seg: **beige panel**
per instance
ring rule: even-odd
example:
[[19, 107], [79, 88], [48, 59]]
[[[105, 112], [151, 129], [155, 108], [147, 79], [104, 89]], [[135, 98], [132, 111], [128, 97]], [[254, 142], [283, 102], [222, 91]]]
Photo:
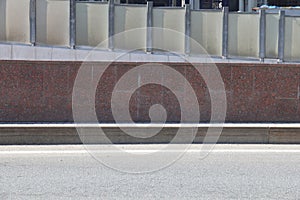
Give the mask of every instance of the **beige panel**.
[[228, 41], [229, 55], [234, 56], [257, 57], [258, 57], [259, 53], [259, 15], [257, 14], [235, 14], [231, 13], [230, 15], [229, 13], [229, 28]]
[[285, 40], [284, 59], [287, 60], [296, 61], [300, 61], [300, 17], [286, 17], [285, 26]]
[[164, 29], [171, 29], [177, 32], [175, 33], [170, 32], [172, 31], [158, 31], [153, 34], [153, 44], [154, 48], [159, 49], [161, 49], [167, 51], [171, 51], [180, 53], [184, 53], [185, 29], [185, 10], [183, 9], [164, 9], [154, 8], [153, 11], [153, 25], [154, 27], [158, 27]]
[[40, 43], [50, 45], [69, 46], [69, 0], [38, 0], [37, 3], [37, 43]]
[[279, 15], [277, 14], [267, 14], [266, 17], [266, 57], [269, 58], [278, 58], [278, 40], [279, 22]]
[[91, 46], [95, 47], [99, 45], [102, 47], [107, 48], [107, 44], [106, 40], [108, 39], [108, 4], [82, 3], [77, 3], [76, 10], [76, 45]]
[[204, 50], [209, 54], [213, 55], [222, 56], [222, 25], [223, 27], [222, 18], [222, 13], [220, 12], [206, 12], [192, 11], [191, 14], [191, 38], [195, 40], [195, 42], [191, 42], [191, 53], [194, 54], [202, 54], [204, 53], [202, 49], [199, 49], [200, 44]]
[[30, 0], [1, 0], [0, 9], [1, 14], [0, 15], [1, 19], [0, 20], [0, 29], [1, 27], [0, 36], [0, 40], [4, 40], [14, 42], [26, 43], [30, 43], [30, 23], [29, 19], [30, 5]]
[[146, 30], [147, 16], [146, 7], [115, 6], [115, 48], [118, 49], [134, 50], [139, 49], [144, 49], [146, 46]]

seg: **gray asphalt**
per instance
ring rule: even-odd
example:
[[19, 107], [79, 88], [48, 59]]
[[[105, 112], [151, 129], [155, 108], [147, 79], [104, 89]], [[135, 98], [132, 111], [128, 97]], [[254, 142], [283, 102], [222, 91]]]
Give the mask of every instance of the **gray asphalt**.
[[[132, 174], [119, 171], [104, 165], [88, 153], [83, 153], [84, 149], [80, 146], [66, 146], [0, 147], [0, 199], [300, 199], [300, 146], [240, 145], [218, 145], [213, 152], [209, 153], [205, 158], [200, 157], [197, 151], [186, 152], [181, 158], [168, 167], [150, 173]], [[129, 158], [123, 157], [128, 163], [122, 161], [123, 166], [127, 164], [129, 168], [140, 164]], [[137, 149], [152, 149], [153, 145], [141, 145]], [[113, 154], [117, 156], [117, 152], [102, 151], [108, 157]], [[192, 148], [196, 149], [195, 144]]]

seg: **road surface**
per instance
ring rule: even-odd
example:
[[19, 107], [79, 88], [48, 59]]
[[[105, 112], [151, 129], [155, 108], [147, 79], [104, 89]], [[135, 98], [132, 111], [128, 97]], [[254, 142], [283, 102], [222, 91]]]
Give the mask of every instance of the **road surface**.
[[[83, 146], [0, 146], [0, 199], [300, 199], [300, 146], [258, 145], [218, 145], [206, 157], [201, 157], [198, 145], [193, 145], [185, 154], [167, 167], [153, 172], [135, 174], [121, 171], [102, 162]], [[115, 159], [120, 159], [120, 163], [130, 169], [140, 165], [141, 171], [145, 166], [141, 163], [136, 162], [129, 153], [151, 153], [156, 145], [144, 145], [132, 146], [118, 146], [129, 151], [128, 158], [119, 152], [115, 152], [109, 147], [102, 147], [101, 153], [107, 157], [111, 156]], [[173, 154], [181, 151], [175, 144]], [[165, 157], [157, 157], [158, 162]], [[149, 162], [147, 168], [152, 166]]]

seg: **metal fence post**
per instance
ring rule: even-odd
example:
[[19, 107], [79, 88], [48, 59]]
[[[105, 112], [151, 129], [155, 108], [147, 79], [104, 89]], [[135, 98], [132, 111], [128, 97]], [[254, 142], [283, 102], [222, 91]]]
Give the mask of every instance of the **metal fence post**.
[[115, 9], [114, 0], [109, 0], [109, 19], [108, 32], [109, 42], [108, 46], [109, 50], [113, 50], [114, 48], [114, 40], [113, 35], [114, 37], [114, 21]]
[[[195, 10], [195, 0], [190, 0], [189, 2], [190, 8], [191, 10]], [[186, 0], [184, 0], [184, 1], [185, 1]]]
[[190, 6], [189, 4], [185, 4], [185, 54], [188, 55], [190, 54], [190, 44], [191, 28], [191, 11]]
[[172, 7], [176, 7], [176, 2], [177, 4], [176, 0], [171, 0], [172, 4]]
[[147, 33], [146, 40], [146, 52], [150, 54], [151, 54], [153, 50], [152, 51], [153, 46], [152, 41], [153, 34], [152, 36], [153, 19], [153, 2], [151, 1], [147, 1], [147, 30], [146, 35]]
[[248, 7], [247, 11], [250, 12], [252, 12], [252, 8], [256, 7], [257, 5], [257, 0], [248, 0]]
[[32, 46], [35, 46], [36, 44], [36, 0], [30, 0], [30, 42]]
[[264, 10], [260, 10], [259, 13], [260, 20], [259, 29], [259, 57], [262, 62], [264, 61], [265, 57], [266, 38], [266, 11]]
[[75, 49], [76, 41], [76, 0], [70, 0], [70, 19], [69, 23], [70, 27], [70, 34], [69, 36], [70, 44], [69, 44], [71, 49]]
[[239, 12], [244, 12], [245, 11], [244, 0], [239, 0]]
[[229, 15], [229, 8], [227, 7], [223, 7], [223, 22], [222, 39], [222, 56], [225, 60], [228, 56], [228, 31]]
[[285, 12], [284, 10], [280, 10], [279, 13], [279, 27], [278, 50], [278, 62], [283, 62], [284, 60], [284, 55], [285, 39]]

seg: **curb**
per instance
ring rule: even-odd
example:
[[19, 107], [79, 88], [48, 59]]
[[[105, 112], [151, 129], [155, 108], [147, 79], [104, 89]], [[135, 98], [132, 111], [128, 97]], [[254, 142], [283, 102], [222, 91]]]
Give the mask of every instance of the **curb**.
[[[223, 127], [223, 131], [219, 138], [218, 143], [241, 144], [300, 144], [300, 124], [215, 124], [150, 124], [140, 124], [136, 125], [124, 124], [102, 124], [100, 125], [92, 124], [13, 124], [0, 124], [0, 145], [31, 145], [54, 144], [82, 144], [83, 139], [85, 144], [108, 144], [103, 137], [97, 136], [97, 129], [101, 126], [106, 135], [113, 143], [120, 144], [140, 144], [163, 143], [169, 143], [173, 138], [176, 135], [178, 127], [185, 127], [187, 128], [198, 127], [197, 134], [193, 143], [202, 143], [206, 134], [208, 127]], [[133, 130], [134, 131], [142, 130], [146, 127], [151, 128], [163, 127], [162, 130], [156, 135], [147, 139], [131, 137], [131, 136], [125, 134], [119, 127], [125, 127]], [[88, 129], [88, 135], [83, 138], [79, 138], [76, 127]], [[180, 143], [185, 143], [185, 138], [181, 138]]]

